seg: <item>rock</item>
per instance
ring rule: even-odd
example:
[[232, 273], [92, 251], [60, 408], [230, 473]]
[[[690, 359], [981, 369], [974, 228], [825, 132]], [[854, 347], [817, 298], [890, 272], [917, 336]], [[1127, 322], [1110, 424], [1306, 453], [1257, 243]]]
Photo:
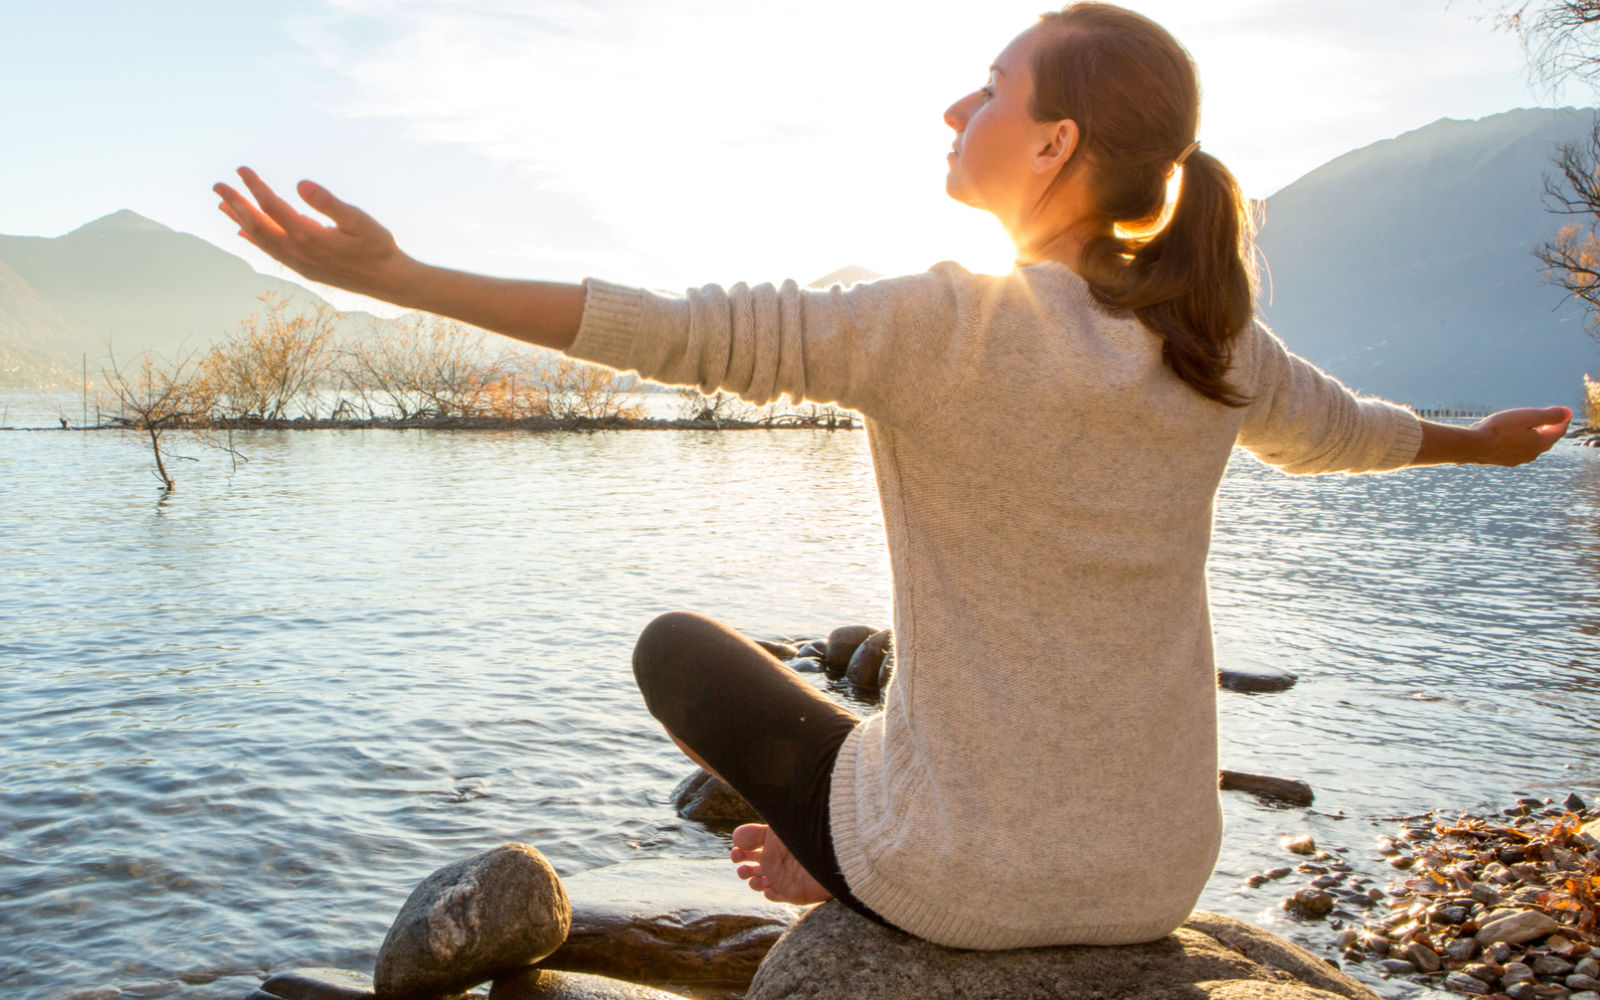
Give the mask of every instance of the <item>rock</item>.
[[892, 646], [892, 630], [883, 630], [874, 633], [861, 642], [852, 655], [846, 670], [846, 680], [858, 688], [870, 690], [877, 690], [880, 669]]
[[1319, 876], [1311, 881], [1311, 885], [1316, 888], [1328, 889], [1338, 886], [1344, 881], [1347, 875], [1330, 873], [1325, 875]]
[[1507, 987], [1521, 983], [1532, 982], [1535, 976], [1533, 968], [1522, 962], [1513, 962], [1505, 965], [1500, 980], [1503, 987]]
[[1571, 812], [1578, 813], [1582, 812], [1587, 809], [1586, 803], [1575, 793], [1569, 793], [1563, 801], [1564, 808]]
[[1335, 905], [1334, 897], [1324, 890], [1312, 887], [1300, 889], [1284, 901], [1283, 908], [1302, 917], [1317, 919], [1327, 915]]
[[1449, 972], [1443, 983], [1449, 988], [1461, 992], [1479, 995], [1486, 995], [1491, 992], [1489, 986], [1484, 982], [1462, 972]]
[[767, 952], [802, 912], [801, 907], [769, 901], [746, 886], [729, 862], [717, 860], [645, 860], [614, 865], [574, 875], [564, 882], [574, 904], [570, 931], [563, 945], [541, 963], [540, 968], [593, 973], [650, 984], [715, 983], [743, 990]]
[[1387, 859], [1387, 863], [1391, 866], [1397, 869], [1404, 870], [1410, 869], [1415, 863], [1415, 856], [1407, 854], [1398, 854]]
[[1600, 820], [1593, 820], [1583, 825], [1577, 834], [1578, 838], [1592, 848], [1600, 848]]
[[1316, 851], [1315, 841], [1309, 834], [1296, 838], [1287, 838], [1280, 844], [1283, 848], [1291, 853], [1306, 856], [1313, 855]]
[[1541, 975], [1557, 975], [1564, 976], [1574, 971], [1574, 965], [1565, 959], [1555, 955], [1543, 955], [1535, 959], [1532, 964], [1533, 971]]
[[715, 826], [733, 826], [762, 820], [748, 802], [721, 779], [702, 769], [698, 768], [676, 786], [671, 794], [671, 800], [679, 815], [689, 820]]
[[753, 981], [746, 1000], [786, 1000], [869, 997], [875, 1000], [969, 1000], [1004, 997], [1008, 1000], [1053, 1000], [1060, 997], [1104, 997], [1135, 994], [1142, 1000], [1332, 1000], [1377, 1000], [1368, 988], [1304, 950], [1269, 933], [1230, 918], [1197, 911], [1181, 929], [1154, 943], [1113, 947], [1070, 947], [983, 951], [950, 950], [872, 923], [832, 901], [808, 911], [770, 952]]
[[1591, 956], [1586, 956], [1576, 963], [1573, 969], [1573, 973], [1593, 977], [1600, 978], [1600, 961]]
[[851, 625], [834, 629], [828, 636], [823, 663], [828, 673], [834, 676], [841, 675], [847, 670], [850, 660], [858, 646], [878, 630], [866, 625]]
[[374, 996], [371, 978], [361, 973], [345, 970], [322, 968], [305, 968], [292, 970], [275, 974], [262, 983], [261, 987], [250, 996], [249, 1000], [371, 1000]]
[[1314, 800], [1312, 789], [1305, 781], [1226, 770], [1220, 770], [1219, 775], [1219, 789], [1226, 791], [1239, 791], [1253, 794], [1265, 799], [1298, 806], [1310, 806]]
[[1484, 949], [1483, 956], [1485, 961], [1496, 964], [1504, 964], [1512, 954], [1510, 945], [1502, 941], [1493, 944]]
[[824, 668], [822, 661], [815, 657], [801, 656], [788, 661], [788, 665], [793, 671], [804, 673], [818, 673], [823, 672]]
[[457, 992], [501, 975], [521, 970], [552, 953], [564, 940], [570, 923], [570, 903], [553, 869], [537, 850], [525, 844], [508, 844], [443, 867], [422, 881], [406, 900], [379, 951], [375, 972], [376, 993], [387, 1000], [421, 1000]]
[[488, 1000], [685, 1000], [681, 995], [637, 984], [596, 975], [537, 969], [530, 969], [494, 981]]
[[1461, 924], [1466, 921], [1468, 914], [1467, 908], [1463, 906], [1448, 905], [1440, 907], [1433, 911], [1433, 916], [1436, 923], [1453, 926]]
[[1543, 913], [1525, 909], [1500, 916], [1506, 911], [1493, 911], [1477, 932], [1476, 937], [1480, 944], [1487, 945], [1499, 942], [1515, 945], [1520, 944], [1542, 937], [1560, 930], [1560, 925]]
[[1537, 993], [1532, 983], [1526, 982], [1520, 982], [1505, 988], [1506, 994], [1513, 1000], [1535, 1000]]
[[1433, 949], [1422, 943], [1413, 941], [1405, 950], [1405, 955], [1420, 971], [1427, 972], [1437, 971], [1441, 968], [1442, 964], [1438, 955]]
[[1296, 675], [1268, 666], [1253, 665], [1241, 667], [1226, 667], [1217, 669], [1218, 686], [1223, 689], [1244, 693], [1262, 693], [1282, 691], [1292, 687], [1297, 681]]
[[1458, 962], [1465, 962], [1470, 960], [1478, 954], [1480, 947], [1475, 938], [1468, 936], [1457, 938], [1449, 943], [1445, 950], [1445, 957], [1451, 961]]
[[1567, 1000], [1600, 1000], [1600, 993], [1592, 990], [1588, 990], [1572, 993]]
[[1488, 984], [1496, 983], [1504, 972], [1503, 967], [1492, 963], [1478, 963], [1465, 966], [1460, 971], [1469, 976]]
[[1600, 979], [1590, 976], [1575, 973], [1564, 978], [1564, 984], [1570, 989], [1576, 991], [1595, 991], [1600, 990]]
[[1474, 900], [1488, 907], [1492, 907], [1501, 901], [1501, 894], [1491, 886], [1482, 882], [1476, 882], [1471, 889], [1470, 893]]
[[1275, 880], [1284, 878], [1292, 874], [1293, 869], [1286, 867], [1279, 867], [1268, 870], [1264, 874], [1269, 879]]
[[796, 646], [788, 642], [758, 639], [753, 639], [754, 642], [779, 660], [789, 660], [799, 655], [799, 651]]
[[1407, 960], [1389, 958], [1376, 963], [1378, 968], [1383, 972], [1390, 975], [1401, 974], [1409, 974], [1416, 971], [1414, 964]]
[[806, 642], [799, 647], [796, 656], [802, 658], [814, 658], [820, 661], [825, 657], [827, 646], [825, 638]]

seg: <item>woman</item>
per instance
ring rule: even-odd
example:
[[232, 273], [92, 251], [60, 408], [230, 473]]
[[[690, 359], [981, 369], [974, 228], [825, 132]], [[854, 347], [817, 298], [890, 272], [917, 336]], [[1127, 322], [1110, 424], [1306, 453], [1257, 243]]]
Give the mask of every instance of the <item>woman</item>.
[[[744, 794], [768, 821], [735, 831], [733, 856], [750, 885], [771, 897], [806, 903], [834, 896], [865, 915], [947, 946], [977, 948], [1140, 942], [1163, 936], [1187, 918], [1212, 869], [1220, 841], [1213, 669], [1205, 571], [1213, 497], [1235, 443], [1289, 472], [1367, 471], [1455, 461], [1519, 465], [1551, 447], [1571, 417], [1564, 408], [1503, 411], [1469, 428], [1425, 422], [1400, 407], [1355, 397], [1253, 323], [1247, 214], [1233, 177], [1197, 144], [1198, 92], [1189, 55], [1155, 23], [1114, 6], [1082, 3], [1044, 17], [999, 54], [986, 85], [950, 107], [949, 195], [997, 216], [1017, 244], [1018, 268], [995, 278], [943, 263], [924, 274], [814, 292], [793, 285], [708, 287], [675, 299], [590, 279], [582, 287], [491, 279], [425, 266], [404, 255], [381, 225], [308, 181], [298, 193], [333, 226], [306, 217], [243, 169], [254, 203], [223, 184], [216, 189], [244, 237], [309, 278], [447, 316], [662, 381], [729, 390], [760, 403], [785, 395], [852, 406], [866, 414], [894, 574], [897, 671], [881, 712], [863, 721], [836, 707], [734, 631], [694, 614], [665, 615], [641, 636], [634, 662], [648, 705], [682, 747]], [[1151, 800], [1164, 812], [1160, 852], [1124, 833]], [[1182, 174], [1175, 206], [1165, 204], [1173, 172]]]

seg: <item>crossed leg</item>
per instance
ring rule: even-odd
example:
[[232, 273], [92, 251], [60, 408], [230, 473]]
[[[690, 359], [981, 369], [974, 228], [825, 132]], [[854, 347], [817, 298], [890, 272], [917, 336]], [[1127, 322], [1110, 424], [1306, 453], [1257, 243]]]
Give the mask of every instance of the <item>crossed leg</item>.
[[731, 857], [750, 886], [775, 900], [816, 903], [831, 897], [881, 923], [886, 922], [850, 894], [833, 849], [828, 806], [830, 779], [840, 745], [860, 720], [825, 697], [757, 645], [723, 624], [697, 614], [674, 612], [657, 617], [642, 633], [634, 650], [634, 672], [649, 710], [686, 754], [739, 792], [767, 822], [737, 828]]

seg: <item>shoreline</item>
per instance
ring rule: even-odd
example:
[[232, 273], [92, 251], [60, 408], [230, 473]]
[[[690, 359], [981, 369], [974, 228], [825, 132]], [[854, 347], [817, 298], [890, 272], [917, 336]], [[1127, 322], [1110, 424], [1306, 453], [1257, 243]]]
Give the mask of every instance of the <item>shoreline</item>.
[[[787, 414], [759, 420], [659, 418], [560, 418], [537, 416], [514, 418], [482, 417], [439, 417], [338, 419], [322, 418], [209, 420], [163, 423], [161, 431], [224, 432], [268, 430], [275, 431], [351, 430], [387, 429], [398, 430], [514, 430], [534, 432], [621, 430], [673, 431], [678, 430], [740, 431], [753, 430], [862, 430], [862, 421], [841, 413], [832, 417]], [[137, 420], [115, 420], [105, 423], [86, 425], [42, 426], [0, 426], [0, 431], [25, 432], [46, 432], [145, 431], [148, 427]]]

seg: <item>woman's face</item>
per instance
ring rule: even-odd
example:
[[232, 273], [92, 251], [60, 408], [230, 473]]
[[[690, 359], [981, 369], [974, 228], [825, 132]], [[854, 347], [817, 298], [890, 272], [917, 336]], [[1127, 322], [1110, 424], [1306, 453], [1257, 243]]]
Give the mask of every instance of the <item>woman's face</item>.
[[954, 103], [945, 112], [944, 121], [957, 132], [948, 159], [947, 193], [959, 202], [991, 212], [1009, 227], [1020, 223], [1051, 179], [1040, 174], [1037, 155], [1051, 144], [1058, 123], [1035, 122], [1032, 113], [1033, 84], [1032, 63], [1041, 32], [1037, 25], [1015, 38], [996, 59], [986, 85]]

